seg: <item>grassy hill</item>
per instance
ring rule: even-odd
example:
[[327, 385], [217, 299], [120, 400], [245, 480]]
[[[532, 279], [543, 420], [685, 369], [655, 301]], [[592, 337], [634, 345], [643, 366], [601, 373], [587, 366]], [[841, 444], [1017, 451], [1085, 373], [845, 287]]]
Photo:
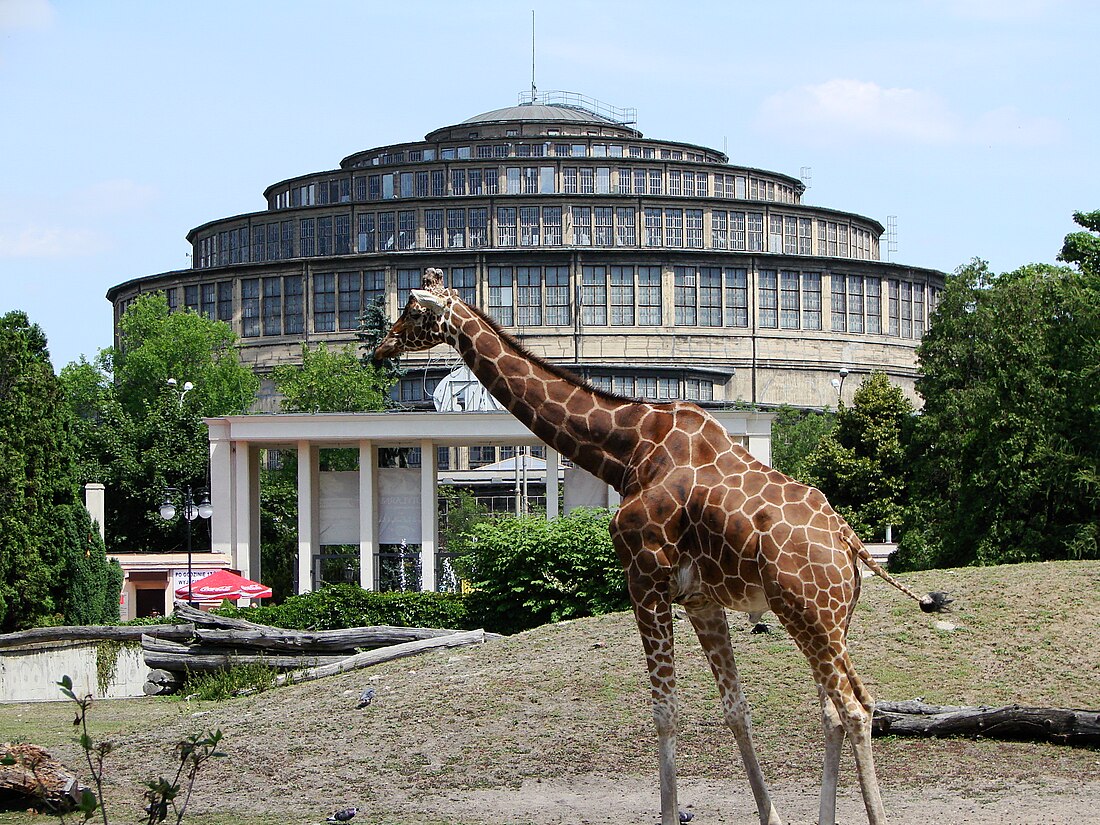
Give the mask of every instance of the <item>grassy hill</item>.
[[[641, 646], [630, 614], [617, 614], [544, 627], [476, 647], [438, 653], [218, 704], [149, 699], [98, 703], [92, 710], [94, 734], [115, 739], [119, 750], [108, 761], [114, 800], [139, 800], [141, 780], [166, 768], [172, 742], [203, 728], [221, 727], [230, 756], [201, 776], [190, 822], [317, 822], [334, 809], [355, 803], [365, 810], [356, 823], [503, 822], [499, 811], [474, 804], [492, 789], [518, 789], [517, 800], [542, 785], [584, 793], [600, 787], [603, 802], [636, 786], [656, 789], [655, 741]], [[1100, 709], [1100, 562], [1076, 562], [937, 571], [903, 576], [915, 591], [945, 589], [956, 599], [948, 630], [878, 578], [867, 579], [850, 638], [855, 664], [877, 699], [921, 698], [943, 704], [1018, 704]], [[731, 613], [735, 652], [753, 715], [757, 745], [769, 782], [816, 794], [822, 749], [817, 702], [808, 668], [788, 636], [776, 625], [768, 635], [750, 635], [746, 617]], [[960, 740], [887, 739], [875, 741], [876, 760], [884, 789], [919, 790], [1073, 781], [1100, 775], [1100, 752], [1035, 744]], [[676, 629], [681, 701], [680, 774], [687, 789], [717, 782], [738, 801], [738, 815], [753, 823], [751, 800], [735, 745], [718, 712], [717, 690], [686, 619]], [[50, 747], [71, 765], [78, 765], [68, 705], [0, 705], [0, 740], [27, 740]], [[354, 710], [358, 693], [371, 684], [379, 694], [370, 708]], [[854, 786], [854, 769], [846, 753], [841, 781]], [[604, 821], [597, 810], [586, 821]]]

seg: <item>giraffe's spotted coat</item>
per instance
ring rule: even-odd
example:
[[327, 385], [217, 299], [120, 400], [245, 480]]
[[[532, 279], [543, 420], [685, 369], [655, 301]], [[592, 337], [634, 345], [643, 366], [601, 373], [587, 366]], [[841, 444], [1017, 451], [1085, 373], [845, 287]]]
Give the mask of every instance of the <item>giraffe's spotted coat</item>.
[[749, 712], [739, 682], [724, 609], [758, 613], [772, 610], [808, 660], [820, 695], [827, 744], [819, 823], [834, 823], [838, 751], [845, 734], [852, 744], [870, 823], [885, 823], [870, 747], [871, 698], [857, 676], [847, 650], [846, 634], [860, 590], [859, 559], [914, 599], [918, 598], [876, 566], [854, 533], [818, 490], [801, 484], [759, 462], [702, 409], [688, 403], [646, 403], [599, 392], [527, 353], [481, 314], [444, 287], [441, 270], [428, 269], [420, 292], [414, 290], [405, 311], [376, 352], [377, 359], [446, 344], [453, 345], [480, 380], [505, 407], [555, 450], [613, 486], [623, 499], [611, 522], [612, 541], [624, 567], [648, 665], [660, 753], [662, 825], [677, 823], [674, 755], [677, 716], [671, 604], [684, 605], [719, 685], [724, 715], [738, 742], [763, 825], [781, 823], [769, 797], [752, 743]]

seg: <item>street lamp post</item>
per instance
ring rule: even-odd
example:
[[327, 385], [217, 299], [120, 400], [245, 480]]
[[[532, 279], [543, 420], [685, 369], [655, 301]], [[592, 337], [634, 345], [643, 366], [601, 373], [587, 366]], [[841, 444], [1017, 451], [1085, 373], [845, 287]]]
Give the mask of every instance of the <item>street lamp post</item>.
[[838, 408], [843, 400], [843, 388], [844, 382], [849, 373], [849, 369], [846, 367], [841, 367], [838, 372], [839, 379], [836, 378], [832, 379], [831, 384], [834, 389], [837, 393], [838, 399]]
[[213, 513], [213, 507], [210, 502], [208, 493], [202, 492], [202, 500], [196, 503], [194, 494], [190, 485], [181, 489], [173, 487], [166, 488], [164, 501], [159, 508], [159, 514], [167, 521], [173, 520], [177, 514], [177, 509], [173, 501], [173, 493], [180, 498], [183, 509], [183, 514], [186, 524], [186, 539], [188, 590], [188, 604], [193, 606], [192, 582], [192, 531], [191, 522], [198, 518], [209, 519]]

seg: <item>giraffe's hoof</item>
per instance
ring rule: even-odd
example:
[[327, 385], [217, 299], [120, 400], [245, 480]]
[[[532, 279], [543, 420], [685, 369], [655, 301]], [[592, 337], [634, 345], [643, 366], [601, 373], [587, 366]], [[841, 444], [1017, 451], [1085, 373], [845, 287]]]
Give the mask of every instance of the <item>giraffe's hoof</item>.
[[765, 633], [770, 633], [770, 627], [767, 623], [763, 622], [758, 622], [753, 627], [750, 632], [754, 634]]

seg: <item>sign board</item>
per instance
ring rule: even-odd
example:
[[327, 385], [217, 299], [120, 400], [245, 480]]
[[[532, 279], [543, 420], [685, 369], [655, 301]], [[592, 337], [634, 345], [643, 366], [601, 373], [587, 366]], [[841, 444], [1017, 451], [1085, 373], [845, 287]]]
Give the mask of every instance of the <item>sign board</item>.
[[421, 515], [420, 470], [401, 468], [380, 468], [378, 472], [379, 490], [379, 544], [399, 544], [403, 541], [409, 544], [419, 544], [421, 540]]
[[328, 471], [320, 473], [319, 490], [319, 533], [321, 545], [357, 544], [360, 540], [359, 533], [359, 499], [360, 475], [358, 471]]

